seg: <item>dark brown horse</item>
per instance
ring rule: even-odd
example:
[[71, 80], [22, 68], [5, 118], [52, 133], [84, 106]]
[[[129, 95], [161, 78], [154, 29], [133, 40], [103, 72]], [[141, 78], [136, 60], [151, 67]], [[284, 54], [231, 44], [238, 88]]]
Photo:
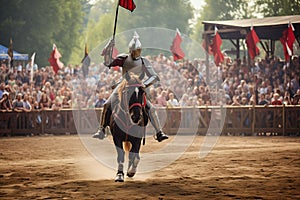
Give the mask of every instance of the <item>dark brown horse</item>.
[[127, 176], [132, 177], [135, 175], [138, 163], [139, 163], [140, 159], [139, 153], [141, 145], [142, 140], [145, 136], [146, 126], [148, 122], [148, 117], [145, 110], [146, 102], [146, 96], [145, 89], [143, 85], [138, 77], [133, 75], [129, 76], [126, 72], [126, 78], [120, 84], [118, 88], [119, 98], [118, 103], [113, 109], [110, 121], [110, 126], [113, 139], [117, 152], [118, 171], [115, 180], [117, 182], [124, 182], [124, 171], [123, 173], [125, 155], [125, 151], [123, 147], [123, 143], [125, 142], [125, 150], [127, 146], [129, 152], [128, 165]]

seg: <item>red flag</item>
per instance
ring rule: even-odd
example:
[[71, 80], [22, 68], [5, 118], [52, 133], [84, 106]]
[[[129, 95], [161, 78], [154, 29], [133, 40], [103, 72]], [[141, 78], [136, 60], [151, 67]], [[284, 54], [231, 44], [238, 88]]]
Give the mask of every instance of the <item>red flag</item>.
[[216, 30], [215, 38], [214, 36], [211, 46], [210, 44], [210, 46], [214, 56], [214, 61], [217, 66], [224, 61], [224, 55], [222, 53], [220, 49], [221, 43], [222, 45], [222, 40], [220, 36]]
[[57, 49], [55, 44], [53, 44], [53, 50], [50, 55], [50, 58], [48, 60], [53, 69], [55, 73], [57, 73], [59, 69], [63, 67], [63, 64], [59, 59], [61, 56], [60, 52]]
[[291, 23], [288, 28], [289, 29], [284, 30], [280, 39], [280, 40], [283, 45], [285, 57], [286, 60], [290, 60], [290, 56], [294, 55], [293, 54], [293, 44], [295, 40], [295, 36], [293, 32], [294, 30], [294, 29]]
[[255, 56], [259, 55], [260, 52], [259, 51], [258, 47], [256, 45], [260, 40], [257, 35], [254, 29], [252, 27], [251, 30], [247, 35], [246, 38], [246, 42], [248, 50], [249, 55], [252, 60], [253, 58], [254, 60]]
[[119, 0], [119, 5], [124, 8], [130, 10], [132, 13], [133, 11], [136, 7], [135, 2], [134, 4], [133, 0]]
[[182, 41], [182, 40], [179, 30], [177, 29], [176, 35], [174, 39], [173, 38], [172, 47], [171, 45], [170, 49], [173, 55], [174, 59], [174, 61], [179, 60], [183, 58], [184, 58], [185, 54], [182, 50], [180, 46], [180, 45]]

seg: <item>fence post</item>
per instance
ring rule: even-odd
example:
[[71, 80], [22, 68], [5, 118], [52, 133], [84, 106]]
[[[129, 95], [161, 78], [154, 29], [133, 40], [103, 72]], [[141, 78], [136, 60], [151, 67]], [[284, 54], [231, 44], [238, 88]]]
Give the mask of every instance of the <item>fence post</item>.
[[283, 132], [283, 136], [285, 136], [285, 127], [286, 129], [285, 120], [286, 122], [285, 117], [285, 105], [283, 102], [282, 113], [282, 121], [283, 119], [282, 124]]
[[255, 123], [256, 119], [255, 114], [255, 107], [253, 103], [252, 108], [252, 125], [251, 123], [252, 127], [252, 137], [254, 135], [255, 127]]
[[40, 133], [44, 135], [45, 133], [45, 126], [46, 118], [45, 120], [46, 116], [45, 111], [43, 110], [41, 110], [41, 118], [42, 116], [41, 120], [42, 118], [41, 123], [41, 132], [43, 133]]

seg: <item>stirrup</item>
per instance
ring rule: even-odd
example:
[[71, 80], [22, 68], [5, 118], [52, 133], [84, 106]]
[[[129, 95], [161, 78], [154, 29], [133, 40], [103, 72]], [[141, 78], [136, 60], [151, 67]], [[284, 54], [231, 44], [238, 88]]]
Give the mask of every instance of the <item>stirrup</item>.
[[95, 138], [99, 138], [98, 139], [102, 140], [106, 137], [107, 137], [106, 131], [103, 127], [99, 127], [96, 133], [92, 135], [94, 136], [91, 137]]
[[168, 135], [167, 135], [161, 131], [157, 132], [154, 138], [156, 140], [159, 142], [160, 142], [169, 138]]

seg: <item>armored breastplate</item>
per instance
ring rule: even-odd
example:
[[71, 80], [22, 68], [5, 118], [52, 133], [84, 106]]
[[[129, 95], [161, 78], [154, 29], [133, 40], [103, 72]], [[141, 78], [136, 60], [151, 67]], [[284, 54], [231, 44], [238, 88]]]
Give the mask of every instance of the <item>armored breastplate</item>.
[[139, 76], [143, 75], [144, 76], [143, 66], [142, 59], [133, 60], [131, 57], [132, 56], [128, 56], [124, 63], [122, 71], [123, 76], [127, 70], [127, 72], [132, 72]]

